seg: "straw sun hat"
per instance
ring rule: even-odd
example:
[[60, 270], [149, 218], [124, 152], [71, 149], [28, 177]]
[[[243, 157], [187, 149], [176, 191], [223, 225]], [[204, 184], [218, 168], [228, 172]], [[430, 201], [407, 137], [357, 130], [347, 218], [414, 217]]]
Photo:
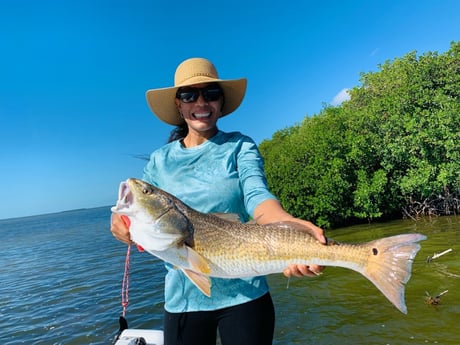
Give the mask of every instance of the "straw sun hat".
[[217, 71], [214, 65], [209, 61], [203, 58], [193, 58], [183, 61], [177, 68], [175, 74], [173, 87], [155, 89], [151, 89], [146, 92], [146, 96], [148, 104], [153, 113], [161, 120], [172, 125], [180, 125], [185, 122], [178, 112], [175, 102], [176, 92], [181, 87], [196, 85], [196, 84], [217, 82], [222, 89], [224, 94], [224, 104], [222, 110], [222, 117], [229, 114], [238, 108], [244, 97], [247, 83], [246, 78], [230, 80], [225, 80], [219, 79]]

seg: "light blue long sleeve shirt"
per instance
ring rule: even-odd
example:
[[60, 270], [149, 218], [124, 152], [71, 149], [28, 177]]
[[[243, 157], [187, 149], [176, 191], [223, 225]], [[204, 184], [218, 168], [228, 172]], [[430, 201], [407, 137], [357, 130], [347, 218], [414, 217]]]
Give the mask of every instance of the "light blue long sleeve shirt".
[[[262, 202], [269, 199], [276, 199], [268, 190], [263, 167], [263, 161], [255, 143], [252, 139], [238, 132], [226, 133], [219, 130], [216, 135], [201, 145], [185, 149], [179, 141], [172, 142], [153, 152], [144, 170], [144, 180], [176, 196], [189, 206], [201, 212], [210, 213], [215, 212], [238, 213], [242, 221], [248, 220], [248, 216], [253, 216], [255, 208]], [[212, 278], [211, 297], [206, 296], [194, 286], [182, 272], [166, 264], [168, 271], [165, 282], [165, 309], [170, 312], [182, 312], [219, 309], [251, 301], [265, 294], [269, 290], [265, 276], [240, 279], [232, 279]]]

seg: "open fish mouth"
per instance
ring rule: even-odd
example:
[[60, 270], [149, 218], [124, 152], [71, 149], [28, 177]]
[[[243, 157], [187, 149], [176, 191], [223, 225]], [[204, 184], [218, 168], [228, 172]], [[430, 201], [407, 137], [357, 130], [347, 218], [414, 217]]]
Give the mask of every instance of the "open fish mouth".
[[124, 181], [120, 183], [120, 184], [117, 203], [112, 209], [112, 211], [119, 211], [123, 209], [130, 209], [130, 208], [134, 203], [134, 196], [132, 191], [131, 190], [127, 181]]
[[133, 193], [132, 192], [129, 186], [128, 182], [125, 181], [120, 184], [119, 193], [119, 201], [120, 201], [124, 204], [128, 205], [128, 206], [132, 204], [134, 199]]

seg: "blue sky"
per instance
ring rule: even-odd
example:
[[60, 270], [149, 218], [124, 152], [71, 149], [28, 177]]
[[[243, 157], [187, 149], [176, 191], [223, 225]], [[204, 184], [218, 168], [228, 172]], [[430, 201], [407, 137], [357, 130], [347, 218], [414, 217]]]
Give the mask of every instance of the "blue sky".
[[227, 131], [238, 130], [254, 138], [258, 143], [271, 137], [274, 132], [300, 122], [304, 117], [319, 113], [324, 104], [330, 104], [343, 89], [359, 86], [360, 72], [376, 71], [381, 64], [415, 50], [420, 54], [430, 51], [446, 52], [451, 42], [460, 40], [460, 2], [456, 0], [298, 1], [161, 1], [44, 0], [40, 1], [4, 0], [0, 2], [0, 176], [1, 190], [0, 219], [115, 204], [119, 182], [129, 177], [140, 177], [145, 162], [133, 156], [149, 153], [165, 143], [171, 127], [160, 122], [149, 110], [145, 101], [145, 91], [150, 88], [172, 86], [175, 67], [188, 57], [205, 57], [214, 62], [222, 79], [248, 77], [248, 90], [243, 104], [236, 112], [220, 121], [220, 129]]

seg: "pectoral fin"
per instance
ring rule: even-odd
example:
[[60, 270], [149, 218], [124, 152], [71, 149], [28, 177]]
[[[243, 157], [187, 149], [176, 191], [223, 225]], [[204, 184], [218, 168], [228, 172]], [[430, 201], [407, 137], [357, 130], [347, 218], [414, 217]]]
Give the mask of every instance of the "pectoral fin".
[[211, 271], [209, 266], [205, 258], [191, 248], [186, 246], [187, 250], [187, 258], [190, 265], [193, 270], [204, 274], [209, 275]]
[[186, 246], [187, 254], [187, 259], [191, 269], [181, 269], [184, 273], [200, 291], [204, 294], [209, 297], [211, 296], [211, 281], [208, 275], [211, 271], [209, 266], [205, 258], [191, 248]]
[[197, 288], [204, 294], [208, 297], [212, 296], [211, 295], [211, 281], [209, 277], [195, 272], [190, 270], [182, 269], [184, 273]]

